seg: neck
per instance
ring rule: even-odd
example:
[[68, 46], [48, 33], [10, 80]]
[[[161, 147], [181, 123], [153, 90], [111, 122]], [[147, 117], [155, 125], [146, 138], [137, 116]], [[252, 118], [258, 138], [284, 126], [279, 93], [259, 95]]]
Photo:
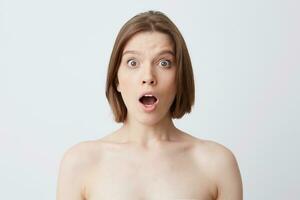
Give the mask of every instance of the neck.
[[171, 117], [165, 117], [165, 118], [158, 122], [158, 123], [150, 125], [133, 120], [127, 119], [124, 123], [120, 130], [122, 135], [123, 140], [126, 142], [134, 143], [141, 146], [146, 147], [159, 144], [163, 142], [170, 141], [172, 136], [176, 134], [177, 129], [174, 125], [172, 120]]

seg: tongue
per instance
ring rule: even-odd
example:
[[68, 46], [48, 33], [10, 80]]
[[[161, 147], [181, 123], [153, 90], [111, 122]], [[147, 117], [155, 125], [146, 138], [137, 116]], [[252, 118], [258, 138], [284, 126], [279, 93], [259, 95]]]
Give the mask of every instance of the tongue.
[[142, 97], [141, 100], [142, 103], [146, 105], [151, 105], [155, 103], [156, 102], [156, 98], [154, 97]]

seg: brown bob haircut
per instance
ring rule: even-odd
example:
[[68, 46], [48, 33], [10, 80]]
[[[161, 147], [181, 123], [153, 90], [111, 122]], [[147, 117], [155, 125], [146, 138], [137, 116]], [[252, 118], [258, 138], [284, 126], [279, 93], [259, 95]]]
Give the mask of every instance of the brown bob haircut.
[[190, 113], [193, 105], [194, 105], [195, 93], [194, 79], [191, 61], [185, 41], [175, 24], [163, 13], [159, 11], [146, 11], [135, 16], [125, 23], [119, 32], [116, 39], [111, 55], [108, 68], [106, 84], [106, 97], [112, 109], [116, 122], [124, 122], [127, 115], [127, 109], [121, 95], [117, 90], [118, 81], [117, 75], [122, 56], [123, 51], [126, 44], [135, 34], [142, 32], [152, 32], [157, 31], [169, 35], [173, 42], [174, 43], [175, 59], [177, 69], [176, 74], [176, 94], [173, 102], [170, 108], [171, 118], [181, 118], [186, 113]]

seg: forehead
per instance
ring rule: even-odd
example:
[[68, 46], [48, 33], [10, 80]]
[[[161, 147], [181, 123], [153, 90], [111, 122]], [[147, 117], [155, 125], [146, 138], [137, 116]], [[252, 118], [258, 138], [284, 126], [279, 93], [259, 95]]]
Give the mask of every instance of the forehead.
[[172, 40], [169, 35], [163, 33], [157, 32], [142, 32], [134, 35], [127, 43], [124, 48], [123, 53], [126, 51], [127, 52], [132, 52], [143, 53], [156, 52], [165, 51], [169, 51], [174, 53], [174, 45]]

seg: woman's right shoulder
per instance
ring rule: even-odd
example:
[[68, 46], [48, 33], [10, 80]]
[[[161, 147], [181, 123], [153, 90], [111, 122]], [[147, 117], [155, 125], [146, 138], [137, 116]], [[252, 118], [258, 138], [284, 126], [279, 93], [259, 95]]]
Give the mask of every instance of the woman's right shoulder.
[[69, 147], [64, 153], [62, 161], [69, 162], [67, 163], [78, 165], [89, 164], [93, 164], [90, 162], [95, 162], [99, 160], [102, 154], [107, 150], [111, 149], [116, 148], [117, 144], [114, 143], [114, 138], [116, 134], [117, 133], [113, 132], [101, 138], [93, 140], [88, 140], [79, 142]]
[[61, 162], [66, 163], [71, 166], [75, 167], [75, 166], [79, 167], [79, 168], [84, 166], [82, 165], [86, 165], [91, 164], [92, 161], [94, 161], [95, 155], [100, 155], [101, 150], [100, 145], [102, 144], [95, 140], [91, 140], [89, 141], [85, 141], [79, 142], [71, 146], [65, 151]]
[[92, 165], [97, 161], [96, 157], [95, 148], [95, 141], [84, 141], [73, 145], [66, 150], [60, 162], [58, 179], [57, 194], [57, 199], [81, 199], [82, 195], [85, 194], [85, 179]]

